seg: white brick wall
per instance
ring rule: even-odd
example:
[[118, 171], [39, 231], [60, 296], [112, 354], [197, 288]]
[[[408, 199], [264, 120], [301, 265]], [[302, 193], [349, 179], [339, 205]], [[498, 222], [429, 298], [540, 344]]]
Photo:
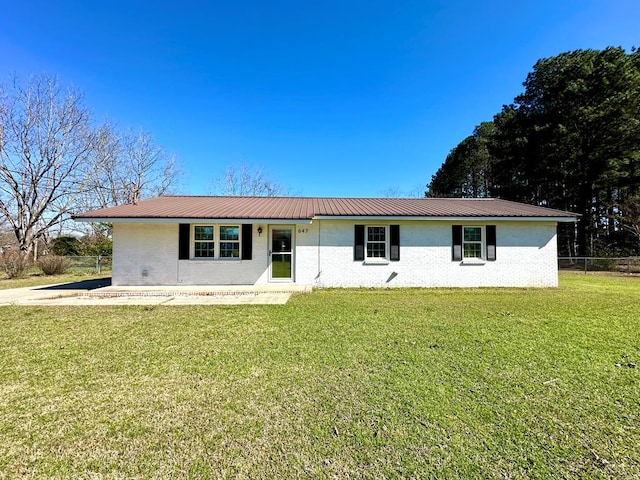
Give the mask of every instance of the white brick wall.
[[112, 285], [173, 285], [177, 284], [178, 224], [146, 223], [142, 224], [134, 223], [113, 223], [113, 260]]
[[[546, 287], [557, 286], [556, 223], [530, 222], [489, 222], [497, 226], [497, 261], [473, 265], [451, 261], [452, 222], [436, 221], [418, 221], [390, 222], [400, 225], [400, 261], [387, 263], [382, 265], [353, 261], [354, 222], [336, 220], [315, 222], [315, 232], [319, 229], [321, 242], [320, 253], [316, 262], [315, 274], [320, 273], [317, 279], [305, 275], [304, 280], [317, 286], [338, 287], [426, 287], [535, 286]], [[480, 222], [465, 222], [464, 225], [485, 225]], [[312, 264], [314, 259], [310, 258], [307, 263]], [[372, 222], [377, 225], [388, 223]]]
[[[497, 227], [497, 261], [474, 265], [451, 261], [451, 222], [433, 221], [374, 222], [380, 224], [400, 224], [400, 261], [377, 265], [353, 260], [354, 224], [363, 222], [340, 220], [316, 220], [310, 225], [293, 226], [295, 233], [294, 279], [296, 283], [315, 285], [321, 287], [434, 287], [527, 286], [550, 287], [557, 286], [556, 223], [534, 222], [489, 222]], [[253, 225], [253, 260], [199, 260], [178, 260], [178, 224], [114, 224], [114, 250], [113, 285], [238, 284], [269, 284], [268, 229], [264, 224], [262, 236], [257, 235], [257, 225]], [[481, 222], [465, 222], [465, 225], [485, 225]]]
[[113, 285], [223, 285], [246, 284], [265, 284], [269, 282], [268, 267], [268, 230], [265, 224], [262, 235], [257, 234], [257, 225], [253, 225], [253, 241], [252, 260], [178, 260], [178, 224], [148, 223], [115, 223], [113, 233], [114, 244], [113, 249], [113, 264], [112, 281]]

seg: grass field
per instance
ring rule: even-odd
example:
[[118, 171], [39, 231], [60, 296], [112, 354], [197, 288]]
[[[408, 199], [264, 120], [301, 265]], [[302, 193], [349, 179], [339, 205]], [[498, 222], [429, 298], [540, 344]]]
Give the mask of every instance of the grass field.
[[20, 278], [8, 279], [5, 274], [0, 272], [0, 290], [26, 287], [30, 287], [47, 284], [78, 282], [91, 279], [108, 277], [112, 274], [110, 270], [106, 269], [100, 274], [84, 271], [71, 271], [67, 273], [59, 275], [45, 275], [40, 272], [33, 271]]
[[559, 289], [325, 290], [295, 297], [285, 306], [137, 307], [0, 307], [0, 478], [633, 478], [640, 478], [640, 369], [629, 366], [640, 361], [640, 278], [562, 274]]

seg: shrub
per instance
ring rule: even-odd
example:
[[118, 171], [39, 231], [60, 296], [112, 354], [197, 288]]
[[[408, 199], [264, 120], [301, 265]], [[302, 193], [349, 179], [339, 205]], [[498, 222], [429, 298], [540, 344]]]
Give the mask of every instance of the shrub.
[[81, 247], [81, 255], [90, 256], [108, 256], [112, 255], [112, 240], [108, 236], [100, 234], [95, 234], [82, 237], [80, 241]]
[[10, 279], [23, 277], [31, 265], [31, 260], [29, 255], [23, 252], [15, 250], [7, 250], [0, 255], [0, 267]]
[[589, 259], [588, 262], [589, 270], [598, 271], [616, 271], [618, 267], [618, 260], [614, 258], [596, 258], [594, 259]]
[[49, 255], [40, 257], [37, 262], [37, 265], [42, 271], [45, 275], [54, 275], [63, 274], [67, 271], [70, 266], [70, 261], [66, 258], [61, 256], [55, 255]]
[[52, 245], [51, 252], [56, 255], [79, 255], [81, 248], [81, 242], [76, 237], [68, 236], [61, 236], [54, 239]]

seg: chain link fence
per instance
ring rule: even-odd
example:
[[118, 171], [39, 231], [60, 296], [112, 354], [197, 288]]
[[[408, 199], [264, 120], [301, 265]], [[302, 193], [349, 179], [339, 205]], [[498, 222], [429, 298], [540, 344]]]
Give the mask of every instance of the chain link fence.
[[[558, 268], [562, 270], [568, 270], [589, 272], [602, 271], [615, 272], [633, 274], [640, 274], [640, 257], [558, 257]], [[98, 273], [110, 272], [112, 267], [112, 256], [66, 256], [71, 264], [70, 271], [86, 273]]]
[[112, 256], [64, 256], [69, 261], [70, 265], [69, 271], [76, 273], [96, 273], [98, 274], [111, 272], [112, 264]]
[[590, 272], [602, 271], [635, 274], [640, 274], [640, 257], [558, 257], [558, 268], [562, 270], [568, 270]]
[[[633, 274], [640, 274], [640, 257], [558, 257], [558, 268], [562, 270], [566, 270], [590, 272], [603, 271]], [[99, 273], [111, 272], [112, 264], [112, 256], [66, 256], [71, 265], [69, 270], [73, 272], [84, 273]]]

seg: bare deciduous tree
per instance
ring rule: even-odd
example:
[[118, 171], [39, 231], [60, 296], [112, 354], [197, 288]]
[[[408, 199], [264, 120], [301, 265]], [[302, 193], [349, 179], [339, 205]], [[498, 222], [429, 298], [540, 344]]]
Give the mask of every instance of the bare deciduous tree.
[[278, 182], [269, 177], [265, 172], [263, 168], [252, 168], [243, 162], [240, 166], [228, 165], [223, 176], [214, 180], [214, 188], [212, 193], [219, 195], [242, 196], [276, 196], [288, 194], [288, 189]]
[[135, 202], [140, 198], [165, 194], [178, 183], [181, 175], [173, 158], [161, 147], [155, 144], [150, 134], [142, 130], [120, 135], [110, 123], [95, 129], [90, 122], [90, 111], [84, 106], [82, 94], [75, 90], [66, 90], [61, 87], [56, 78], [44, 75], [31, 77], [24, 87], [15, 79], [6, 89], [0, 84], [0, 223], [3, 219], [14, 234], [20, 250], [37, 255], [38, 240], [48, 243], [49, 235], [56, 227], [60, 235], [72, 212]]
[[150, 133], [141, 129], [137, 132], [129, 131], [124, 134], [118, 133], [112, 124], [106, 123], [97, 130], [92, 157], [91, 170], [89, 174], [88, 188], [83, 196], [78, 208], [85, 210], [134, 203], [143, 198], [171, 193], [178, 185], [182, 174], [173, 156], [167, 153], [165, 149], [155, 143]]
[[151, 135], [143, 130], [136, 132], [129, 132], [124, 138], [124, 171], [130, 175], [130, 189], [127, 193], [127, 203], [135, 203], [141, 198], [164, 195], [177, 185], [178, 180], [181, 174], [174, 157], [168, 154], [164, 148], [155, 144]]
[[624, 214], [621, 218], [621, 222], [622, 228], [632, 234], [640, 244], [640, 193], [637, 194], [630, 196], [623, 202], [619, 206], [622, 210]]
[[70, 211], [77, 194], [85, 189], [85, 177], [90, 152], [93, 146], [94, 136], [89, 127], [89, 112], [83, 104], [82, 95], [74, 90], [62, 90], [56, 78], [46, 76], [33, 76], [23, 88], [16, 79], [9, 88], [0, 92], [0, 214], [10, 226], [22, 251], [33, 252], [38, 240], [46, 236], [49, 229], [61, 223]]
[[423, 185], [417, 185], [412, 188], [408, 190], [404, 190], [399, 187], [389, 187], [378, 192], [378, 196], [389, 198], [419, 198], [424, 197], [424, 190], [425, 190]]
[[0, 220], [0, 253], [1, 255], [6, 248], [10, 248], [14, 245], [16, 240], [14, 235], [9, 226], [5, 224]]

